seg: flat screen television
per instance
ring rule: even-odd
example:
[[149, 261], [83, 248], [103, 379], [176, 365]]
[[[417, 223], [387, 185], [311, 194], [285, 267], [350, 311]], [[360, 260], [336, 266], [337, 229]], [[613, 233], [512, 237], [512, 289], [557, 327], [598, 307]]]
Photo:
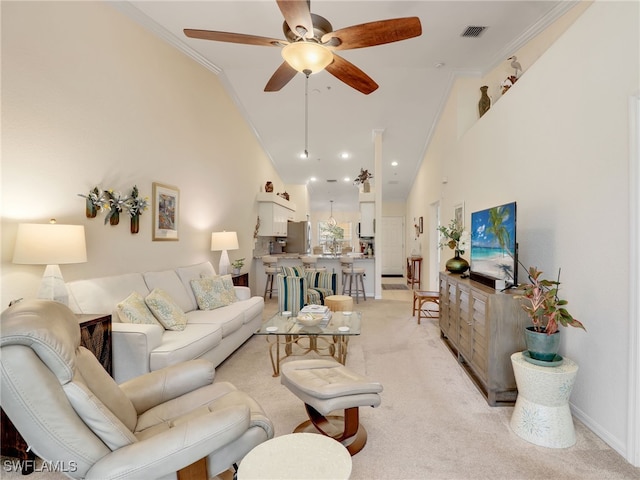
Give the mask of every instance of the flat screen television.
[[513, 202], [471, 213], [471, 222], [470, 278], [474, 280], [493, 287], [502, 289], [511, 287], [517, 284], [516, 202]]

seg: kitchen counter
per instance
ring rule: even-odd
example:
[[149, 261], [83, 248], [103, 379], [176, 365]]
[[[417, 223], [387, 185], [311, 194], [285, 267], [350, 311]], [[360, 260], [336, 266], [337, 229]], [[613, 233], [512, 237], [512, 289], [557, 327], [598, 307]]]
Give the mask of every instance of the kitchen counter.
[[[328, 272], [337, 273], [337, 294], [341, 294], [342, 290], [342, 280], [340, 260], [341, 256], [333, 255], [311, 255], [291, 253], [272, 254], [271, 256], [278, 258], [278, 266], [297, 266], [302, 264], [300, 258], [304, 256], [313, 256], [317, 258], [317, 266], [326, 268]], [[375, 256], [354, 256], [354, 260], [357, 266], [365, 269], [364, 284], [366, 294], [368, 298], [374, 298], [375, 286]], [[260, 260], [261, 257], [257, 257], [253, 263], [253, 268], [256, 287], [256, 295], [263, 295], [265, 290], [266, 278], [264, 266]]]

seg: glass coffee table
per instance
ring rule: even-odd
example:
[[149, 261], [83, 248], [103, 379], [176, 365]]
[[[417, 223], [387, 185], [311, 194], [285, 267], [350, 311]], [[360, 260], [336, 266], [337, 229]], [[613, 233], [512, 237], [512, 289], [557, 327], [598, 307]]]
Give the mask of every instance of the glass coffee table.
[[280, 373], [280, 364], [282, 360], [290, 356], [299, 356], [314, 352], [322, 356], [331, 356], [344, 365], [347, 357], [349, 337], [360, 334], [362, 313], [355, 312], [333, 312], [330, 319], [316, 326], [305, 326], [298, 322], [296, 317], [280, 313], [276, 314], [266, 322], [262, 326], [255, 334], [265, 336], [269, 346], [269, 352], [273, 370], [273, 376], [277, 377]]

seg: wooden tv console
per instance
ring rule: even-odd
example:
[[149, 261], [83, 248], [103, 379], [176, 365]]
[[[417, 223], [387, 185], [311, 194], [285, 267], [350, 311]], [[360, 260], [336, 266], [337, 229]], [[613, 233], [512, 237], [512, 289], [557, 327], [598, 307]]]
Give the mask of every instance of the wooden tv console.
[[468, 279], [462, 279], [459, 275], [440, 272], [440, 318], [439, 322], [442, 338], [463, 368], [486, 398], [489, 405], [494, 406], [514, 404], [517, 396], [517, 389], [510, 358], [511, 354], [525, 350], [524, 339], [524, 329], [531, 323], [512, 292], [501, 292]]

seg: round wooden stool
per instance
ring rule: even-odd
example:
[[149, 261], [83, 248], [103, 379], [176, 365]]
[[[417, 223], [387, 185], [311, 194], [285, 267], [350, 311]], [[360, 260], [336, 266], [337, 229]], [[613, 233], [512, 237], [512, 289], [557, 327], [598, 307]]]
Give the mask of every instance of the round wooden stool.
[[353, 311], [353, 301], [352, 297], [345, 295], [331, 295], [324, 298], [325, 305], [329, 307], [332, 312], [345, 311]]

